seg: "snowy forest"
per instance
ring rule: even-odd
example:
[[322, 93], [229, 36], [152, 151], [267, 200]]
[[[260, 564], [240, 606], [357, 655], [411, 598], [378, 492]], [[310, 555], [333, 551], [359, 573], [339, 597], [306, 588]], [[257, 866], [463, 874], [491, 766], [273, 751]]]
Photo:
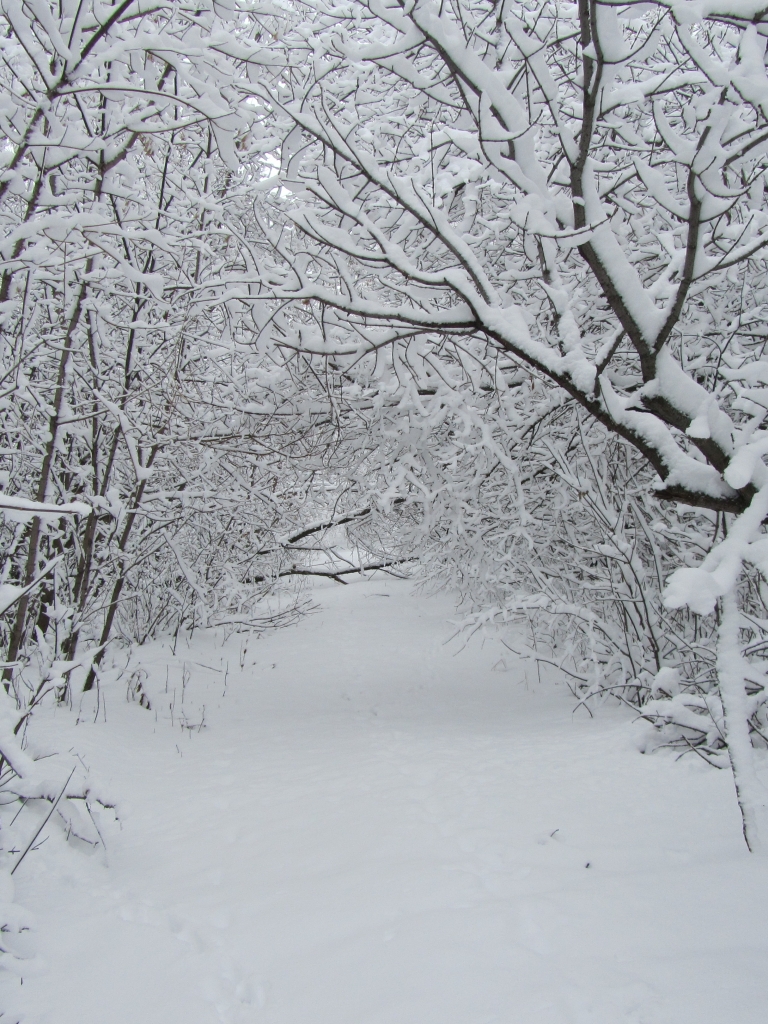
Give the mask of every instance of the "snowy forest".
[[[735, 1024], [765, 1019], [765, 858], [768, 845], [768, 256], [768, 13], [749, 0], [0, 0], [0, 538], [0, 969], [8, 1021], [326, 1024], [609, 1024], [697, 1020], [714, 1007]], [[288, 822], [267, 807], [292, 800], [303, 852], [278, 846], [262, 869], [305, 910], [251, 904], [263, 963], [277, 941], [282, 960], [249, 967], [247, 925], [217, 925], [214, 895], [198, 922], [186, 901], [205, 857], [176, 852], [174, 816], [210, 837], [205, 871], [258, 881], [262, 854], [242, 838], [241, 867], [220, 867], [229, 819], [210, 825], [208, 802], [230, 784], [242, 795], [254, 762], [277, 773], [235, 816], [283, 834]], [[314, 900], [312, 847], [341, 887], [330, 902], [352, 922], [375, 892], [384, 920], [393, 887], [436, 890], [430, 912], [476, 905], [463, 889], [439, 894], [429, 869], [410, 878], [410, 858], [480, 875], [502, 903], [529, 900], [519, 960], [503, 960], [507, 932], [466, 909], [399, 944], [368, 950], [365, 971], [335, 933]], [[409, 772], [431, 824], [475, 859], [469, 867], [414, 837], [389, 862], [391, 777], [346, 750], [343, 730], [318, 754], [328, 687], [371, 727], [387, 771]], [[657, 920], [643, 923], [650, 949], [671, 926], [677, 950], [711, 929], [749, 955], [708, 948], [684, 967], [629, 938], [646, 889], [658, 886]], [[547, 885], [599, 885], [598, 833], [608, 871], [629, 871], [632, 888], [541, 908]], [[161, 894], [180, 875], [177, 909], [108, 893], [141, 887], [144, 858]], [[578, 948], [582, 934], [625, 946], [638, 977]], [[513, 815], [530, 822], [534, 868], [511, 852]], [[133, 993], [152, 956], [170, 973]], [[357, 876], [365, 830], [377, 837], [366, 876]], [[213, 994], [195, 996], [187, 981], [209, 970]], [[410, 712], [419, 723], [418, 757], [406, 743]], [[280, 858], [295, 866], [295, 891], [277, 871]], [[513, 812], [508, 792], [529, 788], [528, 802]], [[532, 894], [518, 878], [522, 861], [538, 880]], [[444, 929], [460, 946], [434, 952]]]

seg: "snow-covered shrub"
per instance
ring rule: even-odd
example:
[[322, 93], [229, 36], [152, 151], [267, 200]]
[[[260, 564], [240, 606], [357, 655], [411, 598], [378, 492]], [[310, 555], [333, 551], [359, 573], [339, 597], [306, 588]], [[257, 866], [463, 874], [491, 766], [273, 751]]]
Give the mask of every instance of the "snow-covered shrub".
[[34, 966], [35, 948], [31, 933], [34, 923], [32, 916], [14, 901], [14, 874], [41, 843], [47, 840], [50, 829], [58, 829], [61, 841], [76, 841], [91, 849], [103, 845], [103, 837], [97, 822], [99, 810], [111, 806], [107, 798], [98, 792], [80, 758], [54, 751], [34, 752], [25, 746], [26, 733], [32, 712], [48, 685], [55, 686], [56, 680], [43, 680], [26, 702], [23, 691], [17, 699], [9, 688], [0, 687], [0, 968], [24, 975]]

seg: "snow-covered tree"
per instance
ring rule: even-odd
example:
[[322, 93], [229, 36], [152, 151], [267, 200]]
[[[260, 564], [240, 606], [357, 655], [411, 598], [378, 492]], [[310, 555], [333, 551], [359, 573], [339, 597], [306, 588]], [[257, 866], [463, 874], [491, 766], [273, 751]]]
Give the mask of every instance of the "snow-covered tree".
[[[768, 22], [758, 4], [666, 2], [631, 4], [502, 0], [310, 2], [303, 22], [288, 28], [273, 49], [285, 63], [281, 75], [257, 77], [253, 90], [283, 133], [281, 190], [273, 193], [274, 211], [260, 220], [265, 244], [259, 280], [265, 294], [292, 304], [273, 320], [274, 338], [300, 352], [325, 354], [353, 380], [382, 363], [439, 419], [448, 393], [492, 389], [514, 442], [566, 403], [571, 425], [588, 420], [603, 455], [595, 484], [608, 498], [595, 520], [635, 574], [622, 534], [644, 535], [652, 558], [654, 508], [674, 509], [664, 546], [674, 557], [656, 562], [661, 574], [675, 567], [658, 612], [669, 640], [669, 611], [687, 608], [696, 625], [715, 612], [720, 641], [716, 717], [734, 772], [749, 846], [755, 848], [766, 801], [753, 769], [750, 735], [759, 739], [766, 678], [759, 658], [765, 612], [751, 573], [765, 568], [763, 524], [767, 514], [764, 324], [768, 214], [764, 197], [768, 102], [765, 51]], [[673, 644], [653, 689], [655, 716], [664, 697], [692, 708], [696, 680], [669, 681], [682, 664]], [[514, 477], [517, 452], [501, 453], [491, 431], [496, 407], [477, 436]], [[569, 475], [567, 443], [543, 460], [561, 481]], [[645, 505], [633, 527], [628, 522], [639, 482]], [[704, 561], [687, 566], [709, 525]], [[525, 530], [524, 488], [520, 486], [517, 528]], [[617, 458], [631, 468], [618, 482], [610, 466]], [[706, 694], [695, 713], [713, 710]], [[752, 657], [741, 653], [751, 637]]]
[[[321, 477], [338, 442], [338, 425], [329, 414], [325, 382], [260, 348], [251, 304], [237, 299], [252, 262], [248, 237], [268, 166], [264, 157], [276, 146], [252, 100], [247, 61], [263, 50], [258, 38], [273, 35], [275, 9], [266, 4], [241, 14], [227, 3], [28, 3], [1, 4], [3, 106], [0, 125], [5, 141], [0, 187], [3, 263], [1, 279], [3, 490], [27, 505], [5, 509], [3, 583], [20, 591], [3, 620], [6, 655], [3, 679], [26, 704], [23, 669], [32, 650], [38, 662], [28, 687], [38, 693], [38, 676], [64, 697], [72, 671], [86, 672], [85, 688], [93, 687], [106, 642], [117, 632], [138, 641], [163, 627], [251, 614], [255, 598], [288, 570], [285, 541], [328, 514], [329, 493]], [[85, 500], [94, 513], [84, 517], [34, 515], [41, 503], [56, 506]], [[90, 641], [91, 656], [78, 650], [83, 636]]]

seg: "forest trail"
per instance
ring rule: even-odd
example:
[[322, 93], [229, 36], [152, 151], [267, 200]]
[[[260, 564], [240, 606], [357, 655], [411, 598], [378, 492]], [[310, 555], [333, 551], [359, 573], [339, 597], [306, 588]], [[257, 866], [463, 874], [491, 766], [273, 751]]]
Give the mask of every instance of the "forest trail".
[[730, 778], [689, 757], [678, 763], [663, 753], [643, 758], [632, 746], [628, 714], [614, 709], [575, 713], [567, 687], [543, 677], [492, 639], [450, 643], [450, 600], [419, 594], [410, 582], [381, 578], [314, 590], [318, 610], [298, 624], [250, 643], [199, 633], [173, 657], [166, 642], [142, 649], [152, 710], [125, 701], [125, 677], [105, 687], [106, 722], [76, 724], [74, 712], [38, 724], [38, 737], [66, 737], [118, 804], [123, 827], [107, 830], [107, 856], [87, 856], [57, 835], [30, 856], [17, 877], [17, 901], [35, 914], [35, 959], [23, 981], [6, 975], [0, 990], [8, 1019], [33, 1024], [622, 1024], [681, 1024], [704, 1020], [751, 1024], [766, 1020], [768, 868], [743, 850]]

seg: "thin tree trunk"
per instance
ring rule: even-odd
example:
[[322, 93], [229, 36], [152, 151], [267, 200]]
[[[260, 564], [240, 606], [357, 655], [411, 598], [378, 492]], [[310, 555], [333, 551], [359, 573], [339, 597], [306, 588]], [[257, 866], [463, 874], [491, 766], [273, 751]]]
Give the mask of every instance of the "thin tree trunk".
[[750, 852], [761, 852], [765, 849], [768, 797], [768, 793], [757, 776], [753, 749], [750, 737], [748, 699], [745, 683], [745, 665], [739, 637], [740, 617], [736, 592], [732, 589], [722, 599], [717, 662], [720, 695], [722, 703], [725, 723], [725, 736], [742, 822], [743, 835]]
[[[95, 683], [97, 669], [103, 657], [104, 646], [108, 641], [126, 578], [124, 563], [124, 555], [130, 535], [146, 485], [147, 479], [140, 482], [135, 495], [132, 509], [128, 514], [124, 528], [119, 541], [120, 563], [119, 575], [113, 586], [112, 592], [99, 643], [102, 648], [94, 658], [83, 686], [83, 692], [91, 690]], [[159, 445], [154, 445], [151, 451], [145, 467], [150, 468], [159, 450]]]
[[[68, 365], [72, 350], [74, 334], [81, 315], [86, 285], [81, 283], [69, 321], [60, 357], [51, 415], [48, 426], [48, 438], [34, 500], [45, 502], [53, 466], [65, 389]], [[31, 594], [25, 594], [18, 604], [6, 656], [7, 663], [15, 662], [23, 644], [27, 616]], [[21, 585], [28, 586], [35, 577], [38, 562], [41, 527], [41, 519], [36, 516], [32, 521], [24, 577]], [[7, 691], [14, 669], [9, 665], [3, 671], [3, 679]]]

